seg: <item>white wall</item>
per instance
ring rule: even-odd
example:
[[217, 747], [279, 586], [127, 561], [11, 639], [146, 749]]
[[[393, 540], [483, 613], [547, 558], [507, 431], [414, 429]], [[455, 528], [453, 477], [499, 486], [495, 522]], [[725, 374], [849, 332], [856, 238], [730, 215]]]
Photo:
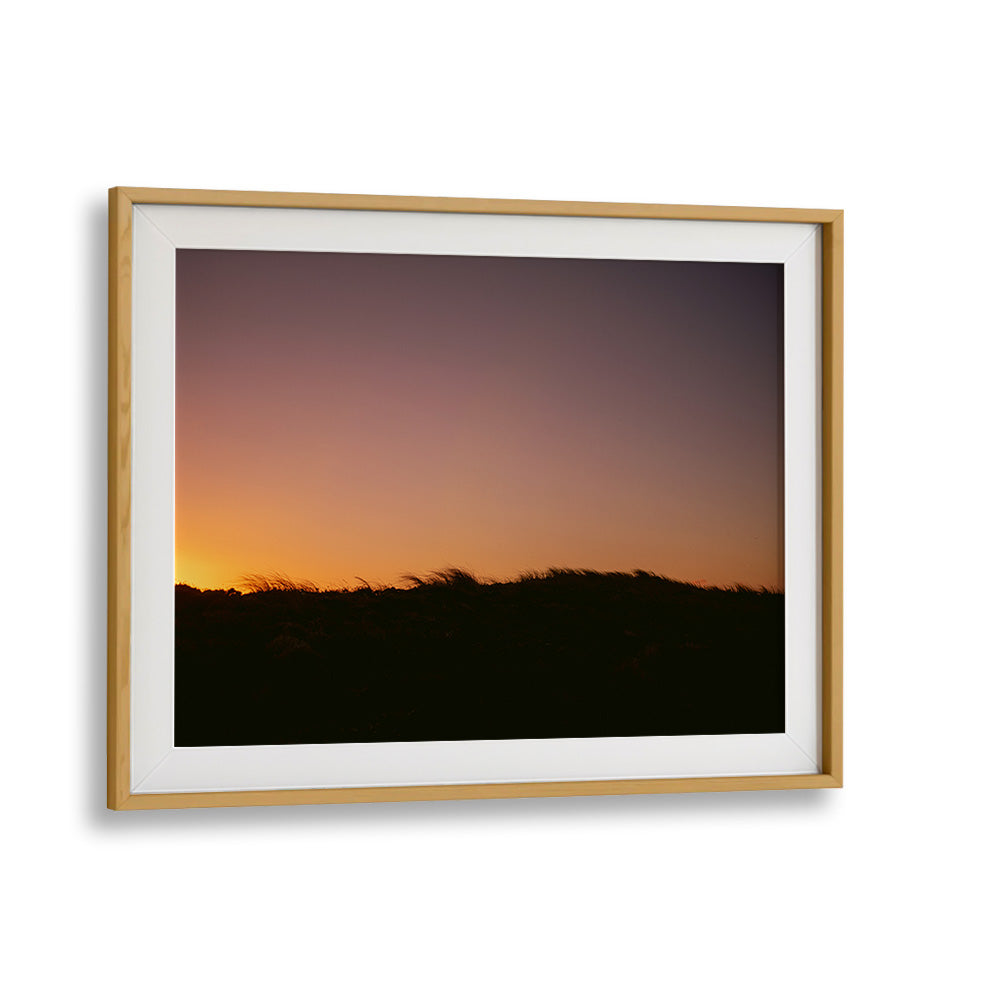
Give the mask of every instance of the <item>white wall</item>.
[[[997, 701], [997, 350], [996, 67], [985, 3], [634, 3], [472, 3], [230, 4], [20, 4], [5, 13], [3, 275], [4, 564], [0, 579], [7, 645], [2, 684], [7, 932], [0, 982], [22, 979], [10, 996], [197, 997], [702, 997], [985, 996], [995, 942], [995, 716]], [[847, 209], [847, 788], [832, 792], [113, 814], [103, 810], [105, 189], [111, 184], [833, 207]]]

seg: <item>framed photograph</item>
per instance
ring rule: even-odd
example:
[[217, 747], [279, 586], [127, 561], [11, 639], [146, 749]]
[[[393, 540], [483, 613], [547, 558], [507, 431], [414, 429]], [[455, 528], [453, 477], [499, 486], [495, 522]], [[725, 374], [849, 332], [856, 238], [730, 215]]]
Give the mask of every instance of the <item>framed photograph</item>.
[[839, 787], [842, 782], [842, 211], [117, 188], [110, 190], [108, 732], [108, 806], [114, 809]]

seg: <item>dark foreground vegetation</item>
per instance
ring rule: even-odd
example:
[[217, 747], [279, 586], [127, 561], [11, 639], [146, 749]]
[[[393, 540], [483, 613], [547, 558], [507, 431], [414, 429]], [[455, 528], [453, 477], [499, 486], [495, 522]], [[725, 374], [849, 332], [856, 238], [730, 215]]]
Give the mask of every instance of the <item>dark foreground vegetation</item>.
[[555, 570], [501, 583], [482, 583], [463, 571], [449, 570], [398, 588], [323, 591], [276, 578], [247, 578], [252, 591], [202, 591], [179, 584], [176, 589], [176, 671], [175, 736], [179, 746], [632, 736], [775, 732], [784, 730], [784, 595], [746, 588], [703, 588], [647, 574]]

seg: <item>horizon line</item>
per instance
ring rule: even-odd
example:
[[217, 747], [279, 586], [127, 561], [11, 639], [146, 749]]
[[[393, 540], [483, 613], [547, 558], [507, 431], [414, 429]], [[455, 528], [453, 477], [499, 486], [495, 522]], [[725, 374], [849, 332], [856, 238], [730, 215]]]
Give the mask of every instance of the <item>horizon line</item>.
[[351, 593], [360, 591], [409, 590], [423, 586], [461, 583], [488, 586], [557, 578], [561, 576], [617, 576], [637, 579], [650, 578], [706, 590], [746, 590], [779, 594], [784, 594], [784, 587], [766, 584], [749, 584], [735, 580], [724, 583], [710, 583], [706, 578], [684, 579], [637, 568], [629, 570], [603, 570], [573, 567], [549, 567], [544, 570], [525, 570], [514, 576], [505, 578], [481, 575], [465, 567], [447, 566], [441, 569], [422, 574], [408, 572], [397, 574], [396, 582], [371, 581], [359, 575], [354, 575], [357, 585], [346, 583], [342, 586], [320, 585], [307, 578], [295, 578], [280, 572], [242, 574], [227, 586], [201, 586], [175, 578], [174, 587], [184, 586], [204, 592], [213, 591], [236, 591], [247, 594], [275, 591], [291, 591], [321, 593]]

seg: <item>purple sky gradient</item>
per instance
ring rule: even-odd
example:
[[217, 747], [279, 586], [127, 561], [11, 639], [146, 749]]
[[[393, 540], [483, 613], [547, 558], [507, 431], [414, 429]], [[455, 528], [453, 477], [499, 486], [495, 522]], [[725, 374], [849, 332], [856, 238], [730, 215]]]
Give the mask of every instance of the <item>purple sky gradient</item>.
[[354, 585], [356, 576], [387, 583], [454, 564], [497, 579], [555, 566], [613, 570], [642, 569], [683, 579], [782, 587], [782, 272], [781, 265], [375, 254], [181, 250], [177, 251], [176, 500], [176, 579], [203, 587], [231, 585], [246, 573], [277, 571], [332, 586]]

